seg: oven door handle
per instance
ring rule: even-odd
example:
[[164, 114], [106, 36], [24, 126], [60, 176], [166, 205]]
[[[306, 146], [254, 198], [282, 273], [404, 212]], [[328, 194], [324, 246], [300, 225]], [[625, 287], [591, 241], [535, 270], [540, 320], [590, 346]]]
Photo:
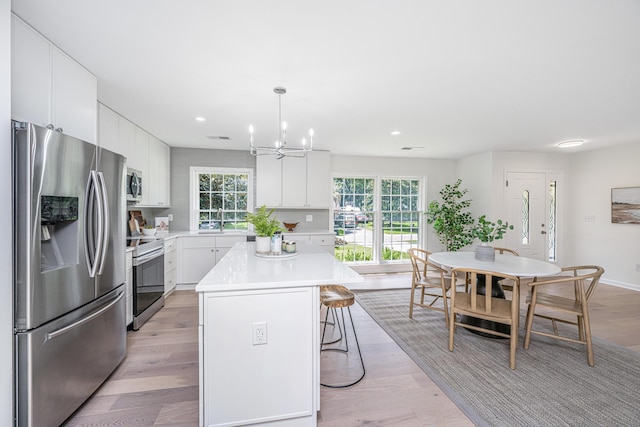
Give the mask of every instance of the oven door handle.
[[161, 248], [159, 250], [151, 252], [135, 258], [134, 257], [132, 265], [134, 266], [138, 266], [146, 262], [156, 258], [164, 255], [164, 250], [165, 249]]

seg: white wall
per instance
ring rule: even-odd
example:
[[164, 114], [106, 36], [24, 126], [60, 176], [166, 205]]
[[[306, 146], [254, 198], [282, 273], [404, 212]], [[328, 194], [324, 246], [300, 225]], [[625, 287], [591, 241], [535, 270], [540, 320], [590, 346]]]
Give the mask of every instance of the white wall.
[[461, 179], [461, 184], [460, 189], [468, 189], [467, 198], [472, 201], [469, 211], [475, 219], [482, 215], [487, 215], [488, 218], [493, 219], [500, 217], [501, 213], [493, 210], [493, 200], [495, 196], [495, 190], [492, 185], [493, 155], [491, 151], [470, 156], [457, 161], [457, 178]]
[[[0, 224], [12, 224], [11, 193], [11, 88], [11, 53], [10, 49], [11, 33], [11, 7], [10, 0], [0, 0], [0, 198], [3, 202], [0, 211]], [[0, 350], [0, 425], [9, 426], [13, 424], [13, 324], [12, 249], [13, 239], [6, 235], [0, 242], [0, 286], [3, 296], [0, 300], [0, 325], [6, 325], [0, 329]]]
[[[640, 264], [640, 224], [611, 224], [611, 188], [640, 186], [640, 141], [605, 149], [589, 151], [572, 155], [569, 171], [570, 185], [568, 208], [570, 220], [567, 229], [568, 234], [566, 240], [569, 245], [566, 251], [566, 265], [593, 264], [601, 265], [606, 270], [602, 281], [640, 290], [640, 272], [635, 271], [636, 264]], [[585, 222], [585, 216], [595, 216], [595, 222]]]
[[[447, 184], [455, 183], [456, 176], [456, 160], [451, 160], [408, 158], [396, 158], [376, 157], [331, 155], [331, 169], [333, 175], [363, 175], [374, 176], [379, 175], [401, 177], [426, 177], [427, 186], [426, 191], [425, 209], [430, 201], [440, 199], [439, 191]], [[427, 226], [426, 249], [433, 252], [444, 250], [431, 228]]]

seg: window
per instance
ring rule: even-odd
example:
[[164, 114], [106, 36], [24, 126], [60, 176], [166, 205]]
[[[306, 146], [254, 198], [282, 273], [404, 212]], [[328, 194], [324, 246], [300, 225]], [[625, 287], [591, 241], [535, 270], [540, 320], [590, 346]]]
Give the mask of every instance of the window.
[[556, 237], [557, 223], [557, 181], [553, 180], [549, 182], [549, 218], [548, 222], [549, 224], [548, 231], [549, 255], [548, 259], [551, 263], [556, 261], [556, 243], [557, 235]]
[[240, 169], [192, 167], [190, 183], [191, 196], [190, 211], [190, 230], [216, 230], [222, 228], [226, 229], [247, 230], [246, 213], [253, 210], [253, 172], [249, 169]]
[[420, 238], [421, 198], [421, 179], [373, 177], [342, 177], [334, 177], [334, 228], [338, 236], [335, 254], [336, 258], [342, 261], [368, 263], [380, 263], [400, 261], [408, 259], [408, 249], [419, 245]]
[[408, 259], [408, 249], [418, 244], [420, 218], [422, 214], [419, 210], [420, 204], [420, 181], [416, 179], [382, 179], [381, 198], [381, 203], [383, 247], [383, 260], [389, 260]]

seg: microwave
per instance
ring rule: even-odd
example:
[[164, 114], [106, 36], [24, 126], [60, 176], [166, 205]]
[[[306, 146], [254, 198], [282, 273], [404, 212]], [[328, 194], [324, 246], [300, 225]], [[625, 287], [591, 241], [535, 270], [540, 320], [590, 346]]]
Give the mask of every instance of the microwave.
[[142, 199], [142, 173], [139, 171], [131, 168], [127, 168], [126, 183], [126, 198], [127, 202], [134, 202], [139, 203]]

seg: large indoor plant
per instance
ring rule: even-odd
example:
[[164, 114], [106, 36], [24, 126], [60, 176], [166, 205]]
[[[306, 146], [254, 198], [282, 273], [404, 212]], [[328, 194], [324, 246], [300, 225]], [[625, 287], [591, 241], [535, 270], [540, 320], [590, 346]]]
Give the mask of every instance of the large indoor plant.
[[494, 222], [486, 219], [486, 215], [482, 215], [478, 219], [476, 226], [472, 230], [473, 236], [482, 242], [481, 245], [476, 247], [475, 255], [476, 259], [492, 261], [495, 260], [495, 250], [489, 243], [502, 238], [508, 229], [511, 230], [515, 227], [506, 223], [499, 219]]
[[455, 251], [469, 245], [473, 242], [473, 236], [472, 232], [474, 224], [474, 219], [467, 210], [471, 204], [471, 200], [464, 199], [464, 195], [467, 193], [467, 189], [460, 190], [461, 181], [459, 178], [453, 185], [448, 184], [439, 192], [443, 202], [433, 201], [429, 204], [428, 209], [425, 213], [427, 217], [427, 223], [432, 225], [435, 232], [439, 240], [445, 247], [447, 251]]
[[247, 222], [253, 225], [256, 236], [256, 252], [261, 253], [267, 253], [271, 252], [271, 239], [277, 235], [275, 234], [283, 231], [278, 220], [272, 217], [274, 213], [274, 209], [268, 210], [266, 206], [264, 205], [257, 209], [255, 213], [247, 213]]

